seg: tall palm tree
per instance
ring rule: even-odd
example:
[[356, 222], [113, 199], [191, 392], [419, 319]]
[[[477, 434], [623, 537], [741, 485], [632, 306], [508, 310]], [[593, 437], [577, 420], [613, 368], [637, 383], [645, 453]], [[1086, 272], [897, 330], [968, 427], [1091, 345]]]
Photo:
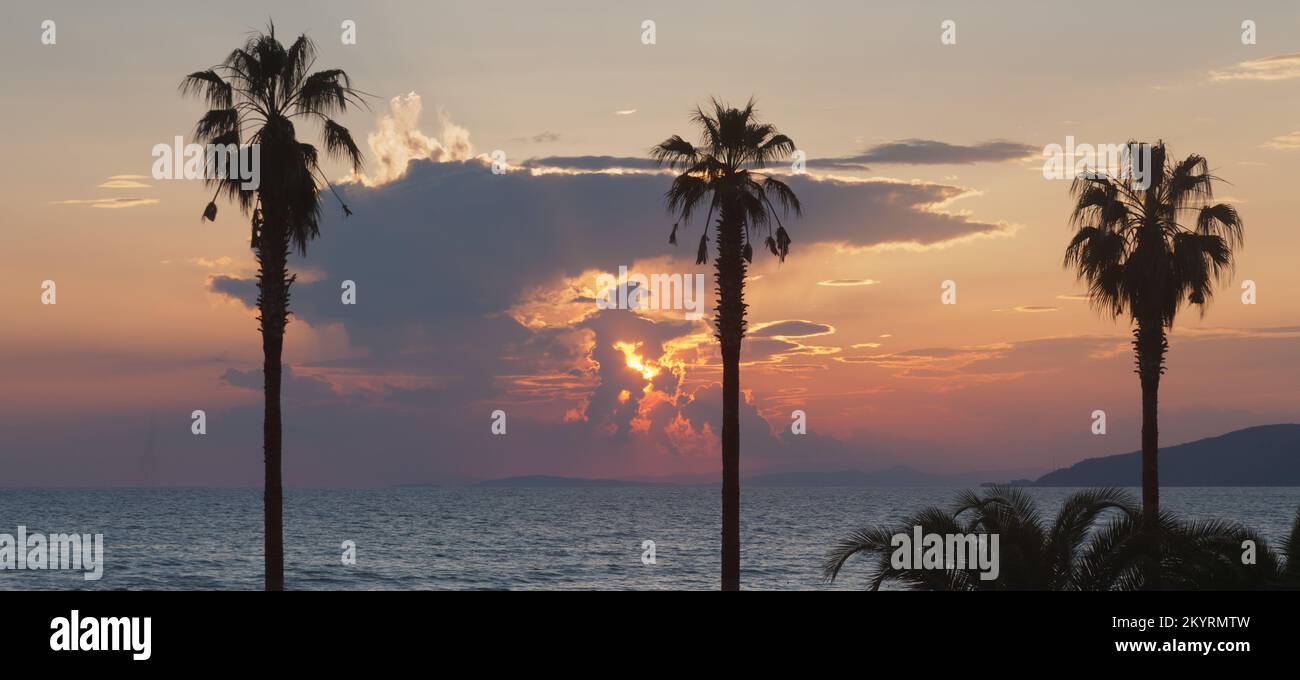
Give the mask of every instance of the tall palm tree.
[[[659, 164], [679, 172], [665, 196], [667, 210], [678, 218], [668, 240], [675, 245], [678, 224], [685, 224], [707, 204], [708, 208], [697, 254], [697, 264], [707, 263], [708, 229], [714, 225], [716, 234], [715, 280], [718, 294], [715, 328], [723, 359], [722, 488], [722, 527], [721, 582], [722, 590], [738, 590], [740, 581], [739, 484], [739, 366], [742, 341], [746, 327], [743, 292], [747, 266], [753, 258], [752, 238], [766, 229], [765, 247], [783, 262], [789, 251], [790, 239], [777, 214], [774, 198], [782, 215], [801, 212], [800, 202], [788, 185], [762, 172], [774, 160], [789, 158], [796, 145], [771, 124], [758, 122], [752, 98], [744, 108], [732, 108], [713, 98], [710, 112], [697, 107], [690, 120], [701, 130], [698, 146], [675, 134], [649, 152]], [[709, 224], [715, 211], [718, 216], [716, 224]]]
[[1176, 163], [1169, 159], [1163, 142], [1131, 148], [1150, 148], [1150, 162], [1143, 182], [1136, 154], [1130, 157], [1130, 170], [1122, 178], [1101, 174], [1076, 177], [1070, 190], [1075, 201], [1070, 225], [1077, 230], [1066, 251], [1064, 260], [1088, 286], [1090, 300], [1096, 309], [1115, 318], [1127, 314], [1135, 325], [1133, 344], [1142, 393], [1142, 500], [1145, 517], [1154, 526], [1159, 516], [1158, 479], [1158, 390], [1168, 346], [1167, 334], [1184, 302], [1200, 306], [1202, 311], [1213, 295], [1214, 280], [1227, 280], [1232, 269], [1234, 249], [1242, 243], [1243, 222], [1233, 205], [1213, 202], [1213, 183], [1221, 180], [1209, 172], [1206, 159], [1194, 154]]
[[329, 184], [318, 165], [318, 154], [315, 146], [297, 140], [293, 119], [319, 122], [326, 152], [360, 170], [363, 157], [348, 130], [329, 117], [364, 102], [344, 71], [335, 69], [312, 72], [316, 53], [313, 42], [303, 34], [287, 49], [277, 40], [273, 23], [265, 33], [252, 34], [242, 49], [235, 49], [221, 64], [186, 76], [180, 86], [181, 94], [201, 97], [210, 109], [196, 124], [195, 137], [199, 143], [260, 145], [259, 184], [255, 190], [244, 189], [241, 178], [206, 176], [206, 183], [217, 188], [202, 217], [214, 221], [217, 212], [216, 199], [224, 195], [251, 216], [251, 245], [258, 264], [258, 317], [264, 355], [265, 589], [283, 590], [283, 553], [280, 390], [283, 338], [288, 319], [289, 289], [296, 277], [288, 274], [287, 260], [291, 246], [304, 256], [308, 242], [319, 234], [320, 190]]
[[[1289, 535], [1275, 552], [1261, 536], [1235, 523], [1213, 520], [1185, 522], [1167, 512], [1161, 512], [1156, 531], [1149, 530], [1143, 514], [1126, 493], [1115, 489], [1086, 490], [1069, 495], [1051, 523], [1046, 522], [1034, 499], [1021, 488], [997, 486], [987, 490], [961, 492], [951, 509], [927, 507], [892, 526], [869, 527], [849, 534], [833, 547], [822, 566], [826, 578], [833, 581], [852, 557], [862, 555], [869, 559], [868, 586], [876, 591], [887, 581], [922, 590], [1033, 590], [1256, 589], [1300, 589], [1300, 512], [1296, 516]], [[998, 534], [999, 578], [984, 581], [975, 566], [950, 564], [940, 569], [893, 566], [894, 535], [911, 535], [918, 525], [924, 534]], [[1242, 545], [1248, 539], [1257, 546], [1255, 563], [1242, 563]]]

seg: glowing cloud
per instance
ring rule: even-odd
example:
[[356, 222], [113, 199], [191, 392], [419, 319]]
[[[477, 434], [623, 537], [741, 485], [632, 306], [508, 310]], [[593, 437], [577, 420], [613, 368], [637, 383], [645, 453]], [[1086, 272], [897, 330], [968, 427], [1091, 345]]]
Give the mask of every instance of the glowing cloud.
[[157, 199], [147, 198], [134, 198], [75, 199], [53, 202], [58, 205], [88, 205], [95, 208], [118, 209], [157, 204], [161, 202]]
[[1210, 71], [1210, 77], [1211, 81], [1230, 81], [1237, 80], [1260, 81], [1273, 81], [1300, 78], [1300, 53], [1291, 53], [1240, 62], [1229, 69]]
[[439, 162], [468, 160], [474, 156], [468, 130], [453, 123], [446, 111], [438, 111], [442, 133], [441, 140], [426, 136], [418, 128], [422, 107], [421, 97], [415, 91], [392, 98], [389, 102], [389, 113], [380, 118], [374, 131], [366, 138], [371, 150], [370, 158], [374, 159], [378, 169], [376, 175], [357, 174], [348, 179], [372, 187], [387, 183], [403, 176], [410, 160], [427, 159]]
[[871, 279], [831, 279], [817, 282], [817, 285], [831, 287], [846, 287], [869, 286], [879, 284], [879, 281]]

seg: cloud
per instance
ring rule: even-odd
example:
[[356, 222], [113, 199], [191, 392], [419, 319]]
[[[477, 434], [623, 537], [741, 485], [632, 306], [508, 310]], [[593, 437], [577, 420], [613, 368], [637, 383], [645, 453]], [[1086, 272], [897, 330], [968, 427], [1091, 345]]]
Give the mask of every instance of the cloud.
[[553, 168], [572, 170], [597, 171], [619, 169], [658, 170], [660, 166], [653, 160], [648, 158], [604, 156], [555, 156], [530, 159], [524, 162], [524, 167]]
[[132, 197], [132, 198], [74, 199], [53, 202], [59, 205], [88, 205], [94, 208], [115, 209], [129, 208], [157, 204], [161, 202], [157, 199]]
[[1300, 131], [1296, 131], [1281, 135], [1274, 138], [1262, 145], [1263, 147], [1278, 150], [1295, 150], [1300, 149]]
[[994, 309], [993, 312], [1002, 312], [1009, 311], [1023, 313], [1035, 313], [1054, 312], [1059, 311], [1059, 307], [1048, 306], [1026, 305], [1023, 305], [1012, 308], [1011, 310], [1001, 309]]
[[828, 287], [850, 287], [867, 286], [879, 284], [879, 281], [871, 279], [831, 279], [817, 282], [817, 285]]
[[864, 167], [870, 164], [895, 165], [956, 165], [1017, 160], [1037, 153], [1042, 150], [1031, 145], [1002, 140], [997, 140], [966, 146], [925, 139], [908, 139], [872, 147], [858, 155], [809, 161], [809, 167], [832, 168], [849, 168]]
[[367, 186], [376, 186], [400, 178], [412, 160], [427, 159], [440, 162], [465, 160], [472, 157], [473, 152], [468, 130], [453, 123], [445, 111], [438, 112], [443, 138], [437, 139], [426, 136], [418, 128], [422, 105], [421, 97], [414, 92], [393, 97], [389, 102], [389, 112], [378, 120], [376, 130], [366, 137], [371, 151], [366, 161], [378, 170], [374, 176], [362, 173], [352, 178]]
[[[160, 203], [159, 199], [136, 197], [116, 197], [114, 198], [84, 199], [72, 199], [52, 202], [57, 205], [88, 205], [95, 208], [110, 209], [120, 209], [151, 205]], [[115, 175], [110, 177], [96, 187], [103, 189], [132, 189], [151, 188], [151, 185], [138, 181], [147, 177], [140, 175]]]
[[[282, 366], [281, 389], [282, 397], [289, 402], [297, 403], [319, 401], [333, 401], [339, 396], [328, 381], [318, 377], [300, 375], [288, 364]], [[261, 393], [264, 388], [263, 372], [260, 368], [243, 371], [228, 367], [220, 376], [220, 381], [229, 386]]]
[[959, 347], [931, 347], [881, 354], [839, 356], [835, 360], [851, 364], [867, 364], [891, 371], [893, 377], [908, 380], [937, 381], [943, 384], [938, 389], [948, 391], [995, 382], [1018, 380], [1032, 374], [1057, 372], [1061, 370], [1061, 356], [1066, 355], [1107, 359], [1119, 340], [1106, 336], [1067, 336], [1015, 342]]
[[529, 143], [533, 143], [537, 144], [555, 142], [561, 139], [561, 134], [545, 131], [529, 137], [518, 137], [510, 139], [512, 142]]
[[1291, 338], [1300, 337], [1300, 326], [1283, 326], [1279, 327], [1233, 328], [1216, 327], [1206, 328], [1182, 328], [1181, 333], [1198, 339], [1219, 338]]
[[[371, 189], [352, 185], [341, 188], [355, 214], [342, 222], [327, 214], [320, 240], [310, 248], [310, 263], [327, 273], [327, 280], [296, 285], [295, 305], [304, 319], [334, 322], [344, 318], [364, 329], [413, 320], [429, 323], [454, 315], [496, 313], [512, 308], [525, 290], [596, 268], [606, 271], [649, 257], [689, 258], [694, 254], [665, 244], [670, 221], [661, 201], [668, 179], [660, 174], [533, 174], [521, 170], [495, 176], [481, 160], [438, 163], [416, 159], [401, 179]], [[798, 244], [831, 243], [853, 248], [867, 248], [889, 244], [935, 245], [971, 237], [1006, 234], [1008, 227], [944, 212], [939, 208], [970, 193], [956, 186], [918, 182], [824, 180], [796, 175], [789, 182], [808, 208], [806, 220], [791, 220], [787, 226]], [[355, 279], [370, 302], [345, 309], [338, 304], [337, 289], [341, 278]], [[231, 282], [217, 279], [218, 293]]]
[[[360, 357], [336, 366], [422, 375], [438, 384], [434, 391], [449, 396], [452, 384], [479, 398], [527, 388], [512, 376], [536, 375], [542, 368], [560, 373], [573, 368], [532, 352], [574, 353], [573, 324], [591, 313], [575, 307], [590, 274], [659, 257], [656, 271], [686, 270], [694, 253], [665, 244], [670, 220], [661, 200], [670, 178], [662, 173], [538, 173], [519, 168], [497, 175], [483, 158], [439, 161], [411, 156], [401, 169], [389, 162], [380, 174], [391, 179], [381, 184], [350, 184], [339, 187], [355, 214], [345, 220], [328, 213], [321, 226], [322, 237], [311, 245], [306, 263], [316, 276], [294, 284], [293, 317], [312, 326], [338, 326]], [[807, 219], [788, 223], [798, 248], [823, 243], [862, 249], [891, 244], [942, 245], [973, 237], [1008, 234], [1007, 226], [943, 211], [946, 206], [972, 192], [952, 185], [884, 180], [838, 180], [802, 175], [788, 178], [808, 209]], [[392, 112], [382, 118], [375, 148], [394, 148], [378, 139], [414, 139], [422, 153], [434, 148], [415, 126], [418, 96], [395, 98]], [[224, 274], [209, 276], [209, 290], [252, 308], [256, 299], [256, 282], [247, 276]], [[839, 349], [802, 345], [755, 337], [753, 360], [833, 353]], [[357, 282], [358, 305], [340, 305], [339, 286], [344, 278]], [[529, 314], [511, 316], [527, 302]]]
[[208, 277], [208, 287], [211, 292], [236, 300], [251, 308], [255, 306], [257, 295], [256, 281], [250, 278], [244, 279], [222, 274]]
[[629, 116], [637, 113], [637, 109], [633, 108], [633, 109], [618, 110], [614, 112], [615, 115], [620, 116]]
[[[544, 172], [525, 166], [494, 175], [487, 160], [463, 152], [443, 153], [415, 127], [419, 101], [408, 94], [382, 120], [371, 147], [390, 153], [371, 179], [339, 187], [354, 214], [345, 219], [329, 211], [304, 261], [294, 254], [293, 269], [313, 272], [293, 286], [294, 322], [345, 334], [349, 349], [341, 359], [294, 367], [307, 381], [297, 390], [320, 402], [296, 417], [321, 425], [323, 446], [337, 448], [324, 434], [361, 418], [357, 413], [339, 414], [343, 403], [392, 427], [394, 446], [419, 458], [431, 447], [475, 453], [438, 461], [439, 474], [501, 470], [506, 473], [610, 470], [619, 475], [642, 468], [664, 471], [665, 459], [708, 470], [716, 466], [717, 417], [715, 402], [720, 359], [708, 324], [621, 310], [594, 311], [592, 274], [626, 265], [637, 271], [690, 271], [694, 253], [665, 243], [672, 219], [662, 205], [670, 175], [658, 172], [618, 172], [616, 165], [649, 168], [647, 159], [556, 157], [531, 161], [576, 172]], [[1006, 226], [944, 211], [971, 191], [947, 184], [885, 180], [841, 180], [801, 174], [788, 179], [807, 207], [807, 218], [787, 222], [798, 250], [822, 243], [864, 249], [893, 243], [944, 244], [975, 236], [1007, 233]], [[788, 319], [754, 325], [746, 347], [745, 363], [794, 372], [825, 369], [814, 360], [842, 350], [799, 342], [835, 332], [830, 324]], [[754, 463], [773, 463], [801, 447], [776, 436], [755, 409], [743, 437], [756, 438]], [[213, 274], [208, 277], [208, 290], [252, 308], [258, 291], [249, 275]], [[490, 438], [486, 417], [496, 408], [508, 412], [511, 437]], [[222, 382], [253, 389], [259, 375], [226, 373]], [[340, 304], [340, 281], [356, 281], [357, 305]], [[764, 395], [750, 395], [744, 407], [756, 409]], [[864, 285], [868, 279], [845, 279], [834, 285]], [[848, 450], [823, 437], [826, 451]], [[699, 222], [681, 228], [698, 232]]]
[[810, 176], [799, 175], [787, 179], [807, 208], [806, 219], [795, 223], [790, 230], [796, 241], [834, 243], [850, 249], [894, 248], [919, 249], [948, 246], [975, 238], [1004, 237], [1016, 232], [1015, 225], [980, 221], [967, 214], [947, 212], [953, 202], [979, 193], [962, 187], [932, 182], [886, 180], [816, 179]]
[[658, 403], [674, 404], [678, 401], [684, 375], [683, 367], [665, 362], [666, 343], [690, 330], [690, 324], [653, 322], [626, 310], [606, 310], [583, 322], [579, 327], [592, 331], [594, 336], [589, 357], [599, 382], [587, 397], [582, 419], [596, 426], [607, 426], [614, 435], [627, 436], [633, 429], [648, 430], [654, 419], [653, 408]]
[[810, 337], [834, 333], [834, 328], [830, 325], [800, 320], [787, 320], [761, 324], [756, 324], [748, 334], [753, 337], [792, 338]]
[[235, 260], [228, 256], [222, 256], [214, 259], [209, 259], [205, 257], [200, 257], [188, 258], [186, 262], [195, 266], [206, 269], [226, 268], [231, 266]]
[[[851, 248], [899, 247], [918, 249], [941, 247], [973, 238], [1007, 236], [1015, 231], [1015, 225], [977, 221], [968, 215], [945, 211], [953, 202], [979, 193], [967, 188], [941, 183], [874, 178], [860, 179], [822, 177], [810, 173], [785, 177], [809, 211], [807, 221], [793, 221], [788, 226], [797, 241], [832, 243]], [[661, 199], [667, 180], [651, 159], [631, 157], [577, 156], [530, 159], [523, 166], [537, 175], [547, 174], [560, 183], [559, 175], [587, 175], [591, 184], [645, 185], [644, 191], [628, 197], [633, 202], [636, 223], [645, 215], [664, 215]], [[542, 168], [564, 171], [546, 174]], [[568, 196], [568, 191], [559, 191], [557, 195]]]
[[97, 186], [97, 188], [114, 189], [128, 189], [151, 188], [151, 185], [136, 180], [132, 178], [118, 177], [111, 177], [103, 183]]
[[1300, 78], [1300, 53], [1291, 53], [1240, 62], [1231, 67], [1220, 70], [1212, 70], [1209, 75], [1211, 81], [1273, 81]]

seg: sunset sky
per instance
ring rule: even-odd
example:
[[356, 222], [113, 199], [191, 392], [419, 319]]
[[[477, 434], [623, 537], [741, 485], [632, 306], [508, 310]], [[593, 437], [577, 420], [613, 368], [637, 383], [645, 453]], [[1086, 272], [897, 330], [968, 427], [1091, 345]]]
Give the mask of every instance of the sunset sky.
[[[1127, 320], [1098, 316], [1061, 260], [1069, 237], [1069, 182], [1042, 177], [1045, 145], [1165, 140], [1176, 157], [1199, 152], [1223, 180], [1216, 197], [1240, 209], [1247, 234], [1234, 275], [1203, 315], [1185, 308], [1176, 325], [1161, 393], [1161, 444], [1176, 444], [1253, 425], [1300, 421], [1300, 229], [1300, 13], [1293, 2], [1181, 2], [1179, 15], [1129, 2], [883, 3], [684, 3], [312, 3], [311, 9], [255, 3], [33, 3], [4, 9], [0, 197], [0, 485], [259, 485], [261, 478], [261, 360], [246, 217], [224, 202], [215, 223], [199, 221], [209, 195], [198, 181], [153, 179], [151, 148], [191, 134], [204, 106], [176, 91], [183, 75], [215, 65], [271, 17], [285, 43], [305, 31], [318, 43], [318, 68], [344, 68], [372, 105], [342, 117], [366, 153], [364, 177], [328, 165], [354, 214], [345, 220], [334, 197], [323, 196], [322, 237], [290, 265], [298, 272], [286, 345], [284, 476], [289, 486], [375, 486], [533, 474], [713, 480], [719, 467], [720, 361], [708, 320], [684, 321], [680, 312], [599, 311], [593, 301], [601, 272], [705, 273], [693, 260], [703, 220], [682, 227], [674, 248], [662, 197], [672, 178], [647, 165], [647, 149], [674, 133], [694, 138], [688, 115], [712, 96], [741, 105], [748, 98], [807, 155], [807, 174], [788, 178], [807, 210], [787, 223], [794, 242], [785, 264], [759, 252], [746, 290], [750, 325], [742, 371], [742, 470], [873, 470], [902, 464], [930, 472], [1030, 476], [1089, 457], [1137, 450], [1141, 415]], [[792, 410], [806, 411], [809, 434], [790, 435]], [[207, 411], [207, 435], [190, 434], [192, 410]], [[341, 281], [356, 281], [357, 305], [341, 304]], [[941, 305], [940, 284], [956, 281], [957, 305]], [[941, 21], [955, 20], [957, 44], [941, 45]], [[1257, 305], [1241, 304], [1241, 281], [1257, 284]], [[56, 21], [56, 45], [41, 44], [42, 20]], [[1107, 435], [1090, 433], [1095, 409], [1107, 412]], [[42, 305], [42, 281], [57, 283], [57, 305]], [[507, 413], [507, 435], [493, 436], [491, 412]], [[341, 44], [343, 21], [356, 21], [356, 45]], [[1255, 21], [1258, 44], [1242, 44], [1243, 20]], [[656, 44], [642, 44], [644, 20], [655, 21]], [[497, 149], [511, 166], [504, 175], [490, 171]]]

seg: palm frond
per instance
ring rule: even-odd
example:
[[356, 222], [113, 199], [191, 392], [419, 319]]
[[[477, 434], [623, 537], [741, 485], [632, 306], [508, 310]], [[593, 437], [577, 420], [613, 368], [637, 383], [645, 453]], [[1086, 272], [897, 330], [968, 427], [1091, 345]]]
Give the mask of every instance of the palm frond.
[[1170, 210], [1177, 210], [1192, 202], [1201, 202], [1212, 197], [1212, 184], [1215, 178], [1209, 173], [1206, 158], [1193, 153], [1174, 166], [1169, 174], [1167, 202]]
[[314, 44], [307, 35], [301, 34], [286, 52], [286, 58], [280, 79], [281, 99], [290, 100], [304, 85], [304, 77], [315, 61], [316, 50]]
[[238, 110], [234, 108], [227, 108], [223, 109], [212, 109], [205, 113], [196, 124], [194, 134], [196, 141], [203, 143], [215, 142], [216, 138], [222, 138], [230, 133], [234, 133], [237, 143], [240, 119]]
[[326, 119], [322, 127], [326, 151], [333, 157], [347, 161], [354, 171], [362, 170], [364, 161], [361, 151], [348, 130], [331, 119]]
[[763, 189], [770, 198], [774, 198], [782, 209], [784, 215], [792, 211], [796, 215], [802, 215], [802, 207], [798, 198], [786, 183], [770, 176], [761, 181]]
[[178, 87], [183, 96], [200, 96], [208, 107], [215, 109], [230, 109], [233, 105], [233, 90], [231, 84], [222, 79], [214, 70], [196, 71], [186, 76]]
[[1202, 207], [1199, 212], [1196, 224], [1196, 232], [1200, 234], [1218, 236], [1224, 238], [1231, 247], [1235, 248], [1243, 244], [1243, 223], [1237, 211], [1231, 204], [1219, 203]]
[[1073, 585], [1076, 561], [1086, 540], [1092, 533], [1097, 520], [1108, 510], [1117, 510], [1135, 520], [1141, 512], [1127, 492], [1114, 488], [1103, 488], [1078, 492], [1067, 498], [1058, 512], [1047, 539], [1047, 548], [1052, 564], [1052, 582], [1058, 589]]
[[1289, 534], [1280, 545], [1281, 555], [1285, 561], [1285, 566], [1283, 570], [1283, 575], [1292, 588], [1300, 588], [1300, 510], [1296, 512]]
[[349, 76], [342, 69], [331, 69], [313, 73], [304, 79], [301, 89], [297, 91], [295, 102], [304, 110], [324, 116], [328, 116], [346, 111], [349, 103], [359, 103], [351, 84]]
[[650, 155], [658, 164], [675, 170], [696, 163], [698, 157], [698, 153], [693, 144], [676, 135], [674, 135], [651, 149]]

